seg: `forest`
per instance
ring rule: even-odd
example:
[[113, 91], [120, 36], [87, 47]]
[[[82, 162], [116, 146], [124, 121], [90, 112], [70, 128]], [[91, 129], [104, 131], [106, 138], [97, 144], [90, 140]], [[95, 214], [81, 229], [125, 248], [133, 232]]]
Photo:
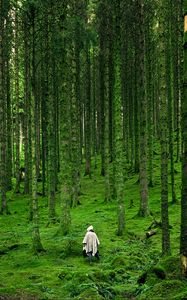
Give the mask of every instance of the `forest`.
[[[0, 300], [119, 300], [123, 299], [158, 300], [187, 300], [187, 12], [187, 0], [0, 0]], [[83, 240], [87, 228], [92, 225], [100, 240], [99, 261], [94, 258], [90, 261], [82, 256]]]

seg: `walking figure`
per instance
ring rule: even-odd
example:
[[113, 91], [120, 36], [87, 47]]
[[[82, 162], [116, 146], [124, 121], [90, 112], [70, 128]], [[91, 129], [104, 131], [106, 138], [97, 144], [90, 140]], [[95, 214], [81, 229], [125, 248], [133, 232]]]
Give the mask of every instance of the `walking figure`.
[[91, 263], [92, 257], [96, 257], [99, 261], [99, 256], [98, 247], [100, 243], [98, 238], [96, 234], [93, 229], [93, 227], [92, 225], [88, 227], [87, 230], [86, 234], [83, 240], [83, 255], [88, 257], [90, 263]]

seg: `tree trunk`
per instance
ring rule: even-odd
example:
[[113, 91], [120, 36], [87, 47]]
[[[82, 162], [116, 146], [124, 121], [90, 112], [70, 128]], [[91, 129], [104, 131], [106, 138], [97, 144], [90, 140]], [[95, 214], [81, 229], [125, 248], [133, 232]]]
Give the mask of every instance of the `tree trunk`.
[[183, 5], [184, 21], [184, 54], [183, 77], [183, 92], [181, 100], [181, 113], [182, 121], [181, 125], [182, 129], [182, 179], [181, 200], [181, 224], [180, 247], [181, 261], [182, 271], [182, 275], [186, 277], [187, 277], [187, 221], [186, 223], [187, 217], [187, 5], [185, 1]]
[[134, 138], [135, 156], [134, 169], [136, 173], [139, 173], [140, 167], [140, 151], [139, 147], [140, 137], [140, 127], [139, 112], [138, 97], [138, 67], [139, 69], [138, 62], [138, 51], [135, 47], [135, 75], [134, 82], [135, 80], [134, 87], [135, 85], [134, 96], [134, 132], [135, 137]]
[[100, 113], [99, 118], [100, 116], [100, 134], [101, 164], [101, 175], [105, 177], [105, 97], [106, 93], [105, 84], [105, 64], [106, 66], [105, 59], [105, 54], [106, 56], [105, 49], [106, 45], [105, 38], [106, 22], [105, 17], [103, 14], [106, 8], [104, 2], [105, 1], [101, 1], [99, 9], [99, 16], [98, 16], [101, 20], [100, 19], [99, 30], [99, 81], [99, 89]]
[[5, 96], [4, 75], [4, 66], [5, 68], [4, 53], [5, 48], [4, 39], [4, 25], [5, 17], [3, 14], [4, 10], [4, 6], [3, 5], [5, 4], [3, 0], [0, 0], [0, 179], [1, 201], [1, 208], [0, 212], [1, 214], [6, 213], [8, 213], [8, 211], [6, 193], [6, 100]]
[[32, 159], [32, 208], [33, 218], [32, 222], [33, 227], [32, 229], [33, 247], [34, 253], [38, 253], [39, 252], [44, 251], [41, 241], [40, 237], [39, 222], [39, 213], [38, 202], [37, 189], [37, 185], [38, 159], [37, 161], [38, 153], [38, 140], [37, 136], [38, 132], [38, 112], [36, 82], [36, 28], [35, 24], [36, 22], [36, 11], [35, 7], [32, 7], [31, 15], [32, 25], [32, 77], [33, 83], [32, 81], [33, 102], [33, 108], [32, 131], [32, 148], [33, 152]]
[[161, 125], [160, 134], [161, 158], [161, 209], [162, 231], [162, 254], [167, 256], [170, 252], [170, 241], [169, 226], [168, 203], [168, 141], [167, 143], [168, 135], [168, 124], [167, 113], [168, 109], [167, 104], [167, 92], [166, 88], [167, 80], [166, 74], [169, 70], [166, 69], [167, 66], [166, 61], [166, 55], [167, 51], [166, 46], [168, 35], [167, 29], [164, 24], [167, 24], [166, 16], [166, 12], [168, 8], [167, 4], [167, 0], [161, 1], [162, 3], [160, 7], [160, 20], [159, 35], [160, 39], [159, 50], [160, 57], [159, 58], [160, 74], [159, 72], [160, 80], [160, 127]]
[[[63, 79], [67, 81], [66, 86], [62, 88], [62, 95], [60, 105], [60, 159], [61, 157], [60, 166], [60, 174], [59, 178], [60, 186], [60, 198], [62, 210], [61, 212], [60, 223], [57, 234], [64, 235], [68, 234], [70, 229], [71, 221], [70, 209], [71, 203], [71, 194], [70, 190], [71, 178], [70, 152], [70, 137], [69, 133], [70, 123], [70, 104], [68, 100], [68, 96], [70, 84], [67, 83], [70, 79], [71, 75], [70, 75], [65, 78], [65, 76], [63, 73]], [[68, 53], [64, 59], [61, 64], [64, 70], [66, 75], [67, 69], [66, 62]]]
[[183, 72], [180, 72], [180, 64], [179, 66], [181, 51], [182, 53], [182, 45], [180, 39], [182, 40], [181, 36], [181, 25], [180, 18], [181, 20], [180, 11], [182, 6], [180, 0], [179, 1], [171, 0], [170, 2], [171, 30], [171, 51], [172, 64], [173, 80], [172, 84], [173, 102], [173, 128], [176, 135], [177, 152], [176, 153], [176, 162], [179, 162], [181, 157], [181, 127], [180, 129], [181, 124], [180, 103], [180, 83], [182, 80], [181, 76]]
[[172, 27], [173, 19], [171, 18], [172, 16], [172, 4], [170, 0], [169, 4], [169, 8], [167, 18], [168, 20], [167, 25], [169, 29], [168, 30], [168, 34], [166, 48], [167, 52], [166, 57], [166, 64], [167, 74], [166, 72], [167, 79], [166, 77], [167, 83], [167, 89], [168, 109], [168, 118], [169, 138], [169, 144], [170, 164], [171, 181], [172, 197], [172, 203], [176, 203], [175, 182], [175, 177], [174, 172], [175, 174], [174, 165], [174, 140], [173, 136], [174, 128], [174, 122], [175, 118], [173, 118], [174, 114], [173, 113], [174, 109], [173, 108], [174, 98], [172, 94], [172, 87], [174, 84], [171, 79], [172, 78], [171, 73], [171, 72], [173, 68], [173, 60], [171, 59], [172, 55], [172, 50], [171, 37], [173, 36]]
[[7, 178], [7, 189], [9, 192], [12, 188], [12, 167], [13, 169], [12, 162], [12, 155], [13, 157], [12, 150], [12, 121], [11, 100], [10, 81], [10, 71], [9, 56], [8, 54], [6, 65], [6, 85], [7, 109], [7, 117], [6, 122], [7, 140], [7, 151], [6, 160]]
[[87, 41], [87, 43], [85, 51], [86, 60], [85, 65], [86, 63], [85, 74], [85, 81], [86, 85], [85, 98], [85, 157], [86, 161], [85, 172], [85, 176], [87, 175], [91, 176], [91, 85], [90, 62], [90, 48]]
[[153, 9], [151, 3], [147, 3], [146, 7], [145, 8], [146, 12], [145, 23], [146, 32], [145, 30], [145, 43], [146, 55], [145, 59], [146, 63], [146, 88], [147, 104], [148, 108], [147, 112], [148, 134], [148, 165], [149, 179], [148, 183], [149, 187], [153, 187], [153, 99], [154, 93], [153, 94], [154, 81], [154, 76], [153, 78], [154, 70], [154, 54], [155, 56], [154, 49], [154, 45], [151, 28], [153, 27], [153, 18], [152, 20]]
[[31, 95], [30, 84], [31, 80], [30, 75], [30, 49], [29, 38], [31, 38], [30, 33], [30, 29], [28, 25], [28, 21], [27, 16], [25, 16], [24, 23], [24, 112], [25, 110], [24, 119], [24, 152], [25, 170], [24, 191], [25, 194], [32, 194], [32, 190], [31, 183], [32, 176], [31, 161], [32, 161], [31, 156], [31, 147], [32, 149], [31, 140]]
[[139, 83], [138, 88], [139, 86], [140, 108], [140, 191], [141, 197], [140, 204], [139, 215], [144, 217], [148, 215], [149, 215], [148, 198], [148, 193], [147, 170], [147, 101], [145, 93], [145, 69], [144, 60], [145, 52], [144, 29], [144, 4], [142, 0], [138, 0], [139, 18], [139, 52], [139, 63], [140, 67], [139, 78]]
[[48, 66], [48, 77], [49, 78], [48, 87], [49, 94], [48, 95], [48, 106], [47, 104], [48, 112], [48, 129], [47, 127], [48, 133], [48, 194], [49, 212], [49, 216], [50, 222], [54, 223], [56, 219], [56, 196], [55, 198], [56, 190], [56, 186], [57, 168], [56, 163], [57, 159], [56, 154], [56, 130], [57, 130], [56, 126], [55, 103], [58, 100], [55, 96], [56, 91], [55, 90], [55, 81], [57, 81], [57, 75], [55, 71], [54, 47], [53, 45], [54, 43], [53, 36], [54, 36], [53, 13], [52, 6], [50, 6], [48, 14], [49, 24], [48, 33], [49, 43], [50, 41], [49, 50], [49, 58], [47, 62]]
[[121, 107], [122, 107], [121, 98], [120, 73], [120, 69], [118, 56], [116, 56], [116, 59], [115, 64], [116, 62], [115, 71], [115, 85], [114, 89], [115, 93], [115, 133], [116, 131], [115, 138], [115, 148], [116, 154], [115, 158], [116, 180], [116, 193], [117, 197], [118, 219], [118, 224], [117, 235], [122, 236], [124, 232], [125, 228], [125, 217], [124, 196], [124, 167], [123, 138], [123, 134], [122, 130], [123, 130], [121, 114], [122, 114]]
[[16, 106], [15, 122], [15, 169], [16, 183], [15, 188], [15, 192], [18, 193], [20, 192], [20, 110], [20, 98], [19, 100], [20, 95], [20, 91], [19, 74], [19, 34], [18, 36], [19, 29], [18, 10], [18, 3], [16, 0], [15, 23], [15, 72], [15, 108]]
[[10, 33], [12, 29], [12, 26], [11, 17], [9, 13], [9, 1], [6, 1], [6, 14], [5, 16], [6, 20], [4, 24], [4, 49], [3, 53], [4, 61], [4, 74], [3, 79], [4, 77], [4, 84], [3, 82], [4, 87], [5, 105], [6, 116], [5, 117], [5, 125], [6, 147], [6, 160], [5, 164], [6, 168], [6, 190], [9, 191], [12, 189], [12, 170], [13, 164], [12, 158], [13, 154], [12, 149], [12, 109], [11, 88], [11, 84], [10, 79], [11, 81], [10, 73], [11, 75], [10, 65], [11, 67], [10, 61], [12, 42], [10, 38]]

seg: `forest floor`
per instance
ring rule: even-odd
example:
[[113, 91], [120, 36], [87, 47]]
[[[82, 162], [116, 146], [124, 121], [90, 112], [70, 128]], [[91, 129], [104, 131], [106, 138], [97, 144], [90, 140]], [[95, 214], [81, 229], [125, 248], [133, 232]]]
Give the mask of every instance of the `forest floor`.
[[[30, 300], [34, 299], [39, 300], [49, 299], [62, 300], [74, 299], [78, 300], [123, 299], [139, 299], [156, 300], [187, 299], [187, 281], [180, 279], [179, 256], [180, 216], [180, 164], [176, 166], [176, 183], [178, 203], [169, 205], [171, 243], [172, 255], [164, 259], [161, 255], [161, 230], [159, 226], [155, 228], [156, 234], [146, 239], [146, 234], [153, 221], [160, 222], [160, 181], [159, 166], [155, 164], [154, 185], [149, 191], [149, 196], [151, 215], [145, 219], [138, 216], [140, 197], [138, 179], [138, 175], [128, 172], [125, 187], [126, 231], [123, 237], [116, 236], [117, 222], [117, 205], [115, 201], [104, 203], [104, 180], [99, 174], [99, 168], [95, 170], [91, 178], [83, 177], [81, 185], [82, 193], [80, 200], [81, 204], [71, 210], [72, 223], [69, 235], [65, 237], [55, 235], [60, 224], [46, 225], [48, 221], [47, 206], [47, 198], [39, 196], [41, 240], [46, 252], [36, 255], [32, 254], [31, 225], [28, 220], [28, 204], [30, 199], [23, 195], [11, 195], [8, 203], [11, 214], [0, 216], [0, 300]], [[91, 264], [82, 256], [82, 241], [88, 225], [93, 225], [100, 240], [100, 262], [93, 260]], [[59, 195], [57, 195], [57, 212], [60, 217], [60, 202]]]

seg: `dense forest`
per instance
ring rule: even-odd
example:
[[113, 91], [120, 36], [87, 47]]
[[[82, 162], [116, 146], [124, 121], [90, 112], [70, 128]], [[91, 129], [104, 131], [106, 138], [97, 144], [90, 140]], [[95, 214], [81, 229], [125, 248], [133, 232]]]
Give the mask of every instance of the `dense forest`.
[[[48, 299], [62, 300], [71, 299], [91, 300], [110, 299], [187, 299], [186, 279], [187, 275], [187, 0], [0, 0], [0, 191], [1, 195], [0, 218], [0, 298], [5, 300]], [[93, 260], [90, 265], [82, 256], [82, 240], [87, 227], [92, 224], [100, 239], [100, 262]]]

